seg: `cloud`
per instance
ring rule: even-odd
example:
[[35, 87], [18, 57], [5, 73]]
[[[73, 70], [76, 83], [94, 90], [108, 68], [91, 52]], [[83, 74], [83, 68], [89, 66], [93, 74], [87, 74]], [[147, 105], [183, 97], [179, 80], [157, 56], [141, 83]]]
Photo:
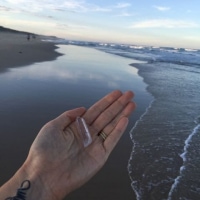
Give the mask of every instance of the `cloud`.
[[61, 8], [54, 8], [53, 10], [61, 12], [64, 12], [65, 10]]
[[0, 11], [10, 11], [12, 10], [8, 7], [4, 6], [0, 6]]
[[122, 17], [130, 17], [134, 15], [132, 14], [127, 12], [123, 12], [117, 16]]
[[50, 4], [45, 2], [46, 1], [34, 1], [18, 0], [6, 0], [7, 5], [9, 5], [9, 7], [13, 10], [17, 10], [19, 12], [36, 13], [40, 12], [44, 10], [48, 9], [48, 8]]
[[91, 11], [96, 12], [110, 12], [113, 11], [109, 8], [105, 8], [101, 7], [96, 6], [98, 7], [94, 7]]
[[200, 26], [197, 23], [190, 21], [177, 20], [165, 19], [155, 19], [153, 20], [149, 20], [138, 22], [135, 23], [130, 26], [130, 28], [195, 28]]
[[131, 6], [131, 4], [129, 3], [124, 3], [126, 2], [122, 3], [119, 3], [114, 6], [112, 6], [113, 10], [113, 11], [117, 11], [118, 14], [114, 16], [123, 17], [129, 17], [134, 15], [134, 14], [129, 12], [127, 8]]
[[26, 3], [26, 0], [7, 0], [7, 2], [13, 4], [17, 4]]
[[156, 6], [152, 6], [155, 8], [160, 11], [167, 11], [171, 9], [170, 7]]
[[[112, 12], [114, 8], [115, 10], [117, 7], [117, 9], [121, 8], [121, 9], [129, 7], [131, 5], [128, 3], [119, 3], [116, 5], [105, 6], [101, 6], [95, 3], [88, 3], [87, 1], [83, 0], [56, 0], [58, 1], [48, 0], [35, 1], [33, 0], [6, 0], [7, 4], [13, 9], [17, 9], [22, 12], [24, 11], [32, 13], [38, 13], [51, 11], [66, 12], [84, 13], [89, 12]], [[1, 10], [3, 9], [2, 7]]]
[[112, 81], [108, 81], [108, 87], [113, 88], [119, 88], [120, 86], [118, 82]]
[[131, 4], [129, 3], [119, 3], [114, 7], [119, 8], [126, 8], [131, 6]]
[[136, 15], [128, 12], [122, 12], [116, 16], [121, 17], [130, 17]]
[[73, 70], [73, 68], [66, 69], [66, 68], [59, 67], [57, 71], [55, 68], [55, 63], [53, 62], [46, 62], [48, 63], [45, 67], [45, 64], [40, 63], [34, 64], [26, 68], [20, 69], [11, 69], [11, 71], [13, 71], [8, 78], [10, 79], [21, 78], [19, 79], [28, 78], [34, 80], [52, 80], [70, 82], [70, 84], [73, 84], [79, 82], [85, 81], [85, 80], [94, 82], [95, 81], [101, 82], [101, 83], [106, 85], [110, 88], [119, 88], [119, 83], [122, 79], [117, 77], [117, 78], [113, 75], [109, 76], [109, 80], [105, 75], [106, 74], [99, 73], [94, 70], [93, 72], [92, 70], [88, 71], [84, 70], [83, 68], [78, 70]]
[[37, 13], [45, 11], [77, 11], [77, 12], [79, 11], [84, 12], [82, 11], [87, 11], [87, 7], [85, 3], [86, 2], [75, 0], [74, 1], [70, 0], [67, 1], [61, 0], [54, 1], [50, 0], [44, 0], [38, 1], [28, 0], [6, 0], [9, 5], [19, 9], [22, 11], [33, 12]]
[[[85, 1], [71, 0], [67, 0], [69, 1], [65, 1], [58, 6], [60, 7], [56, 7], [56, 9], [60, 9], [74, 12], [110, 12], [112, 11], [111, 8], [107, 7], [102, 7], [95, 4], [87, 3]], [[56, 3], [55, 6], [57, 5]]]
[[71, 9], [75, 11], [79, 11], [77, 10], [82, 11], [86, 11], [87, 9], [87, 8], [83, 2], [75, 1], [65, 1], [62, 5], [63, 9], [67, 9], [71, 10]]
[[83, 1], [76, 1], [68, 0], [70, 1], [65, 1], [62, 6], [63, 9], [72, 10], [70, 11], [79, 12], [110, 12], [111, 10], [110, 8], [106, 7], [101, 7], [97, 5], [93, 4], [90, 4]]
[[67, 28], [76, 29], [88, 29], [91, 27], [87, 26], [75, 24], [70, 24], [69, 22], [67, 26], [69, 27]]

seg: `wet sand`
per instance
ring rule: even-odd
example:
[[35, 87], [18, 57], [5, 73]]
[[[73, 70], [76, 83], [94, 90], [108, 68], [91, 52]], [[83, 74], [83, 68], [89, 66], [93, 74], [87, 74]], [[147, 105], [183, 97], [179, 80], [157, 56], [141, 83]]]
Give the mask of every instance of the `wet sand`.
[[[85, 185], [79, 189], [70, 194], [66, 199], [70, 200], [74, 200], [82, 198], [101, 200], [103, 199], [106, 200], [114, 199], [119, 200], [123, 199], [128, 200], [134, 200], [135, 196], [133, 191], [131, 188], [131, 182], [129, 178], [127, 167], [130, 154], [132, 150], [132, 143], [129, 136], [128, 132], [133, 124], [133, 118], [132, 121], [131, 126], [128, 127], [127, 132], [123, 137], [111, 155], [106, 164], [100, 172], [91, 180]], [[54, 51], [57, 47], [53, 44], [48, 42], [42, 42], [40, 37], [35, 38], [28, 41], [26, 35], [22, 34], [10, 33], [0, 33], [0, 72], [6, 71], [8, 68], [26, 66], [33, 63], [37, 62], [50, 61], [56, 59], [60, 54]], [[4, 174], [4, 178], [10, 177], [16, 168], [16, 166], [11, 165], [14, 164], [12, 161], [17, 159], [4, 157], [4, 158], [10, 160], [11, 162], [10, 171], [8, 176]], [[25, 155], [28, 147], [27, 148], [27, 144], [24, 148], [25, 149], [23, 155]], [[20, 166], [19, 164], [23, 157], [18, 159], [17, 164]], [[0, 178], [0, 186], [5, 181]], [[9, 144], [7, 149], [11, 148]], [[5, 162], [2, 159], [1, 163]], [[29, 141], [28, 144], [30, 139], [25, 139]]]

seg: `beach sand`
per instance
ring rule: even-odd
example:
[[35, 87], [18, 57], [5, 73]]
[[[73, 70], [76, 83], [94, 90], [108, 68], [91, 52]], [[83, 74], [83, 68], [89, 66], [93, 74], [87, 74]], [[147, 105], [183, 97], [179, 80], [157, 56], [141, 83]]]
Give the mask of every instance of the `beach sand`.
[[56, 57], [62, 54], [58, 54], [60, 53], [53, 51], [57, 48], [53, 43], [41, 41], [42, 37], [43, 36], [38, 36], [37, 35], [35, 39], [31, 38], [30, 40], [27, 40], [27, 36], [28, 35], [19, 33], [3, 32], [0, 31], [0, 71], [4, 71], [8, 68], [22, 66], [28, 65], [36, 62], [49, 61], [56, 59]]
[[[86, 184], [84, 186], [70, 194], [66, 199], [71, 200], [84, 199], [93, 200], [91, 199], [100, 200], [108, 200], [112, 199], [119, 200], [134, 200], [135, 196], [133, 191], [131, 187], [131, 182], [129, 178], [127, 167], [130, 154], [132, 150], [132, 143], [130, 138], [128, 132], [131, 128], [132, 122], [127, 130], [126, 134], [122, 138], [117, 146], [112, 153], [108, 160], [106, 164], [99, 173]], [[0, 33], [0, 71], [4, 71], [11, 67], [18, 67], [28, 65], [37, 62], [48, 61], [56, 59], [60, 54], [54, 51], [57, 47], [53, 44], [48, 42], [41, 42], [39, 37], [32, 39], [28, 42], [26, 35], [22, 34], [6, 33]], [[12, 162], [12, 158], [8, 158], [4, 157]], [[17, 166], [11, 166], [9, 167], [15, 169]], [[0, 185], [4, 183], [0, 180]], [[4, 162], [2, 159], [0, 163]], [[0, 172], [5, 174], [7, 172]], [[138, 119], [132, 119], [133, 121]], [[16, 159], [20, 161], [20, 158]]]

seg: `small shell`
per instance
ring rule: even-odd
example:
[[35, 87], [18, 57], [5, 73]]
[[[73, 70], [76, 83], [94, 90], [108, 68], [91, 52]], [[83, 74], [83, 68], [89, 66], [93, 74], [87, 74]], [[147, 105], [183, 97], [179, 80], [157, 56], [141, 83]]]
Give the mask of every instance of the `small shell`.
[[91, 135], [88, 128], [86, 123], [84, 119], [80, 117], [77, 117], [76, 120], [77, 125], [79, 133], [82, 139], [84, 147], [86, 147], [93, 142], [92, 141]]

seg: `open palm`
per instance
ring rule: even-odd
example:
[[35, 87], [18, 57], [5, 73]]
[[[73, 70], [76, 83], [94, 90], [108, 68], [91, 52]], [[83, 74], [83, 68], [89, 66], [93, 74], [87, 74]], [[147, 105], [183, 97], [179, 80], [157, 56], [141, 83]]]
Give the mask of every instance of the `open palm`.
[[[114, 91], [109, 94], [96, 103], [87, 110], [84, 108], [79, 108], [68, 111], [48, 123], [42, 128], [31, 147], [29, 155], [26, 162], [28, 166], [31, 166], [31, 170], [35, 170], [38, 176], [40, 176], [41, 182], [46, 183], [45, 189], [50, 192], [55, 199], [62, 199], [70, 192], [84, 184], [87, 181], [103, 166], [111, 152], [124, 132], [128, 123], [128, 117], [134, 109], [135, 105], [132, 101], [133, 93], [129, 91], [123, 94], [119, 91]], [[84, 118], [90, 131], [92, 138], [92, 143], [84, 149], [76, 124], [75, 119], [79, 116]], [[99, 134], [102, 130], [107, 136], [105, 141]]]

